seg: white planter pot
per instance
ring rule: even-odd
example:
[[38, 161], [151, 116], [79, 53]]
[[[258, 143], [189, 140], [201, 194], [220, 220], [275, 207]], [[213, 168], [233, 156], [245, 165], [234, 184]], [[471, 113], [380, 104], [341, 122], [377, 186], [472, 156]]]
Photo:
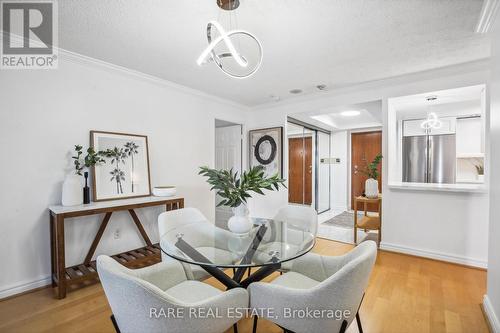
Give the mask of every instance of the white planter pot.
[[78, 175], [67, 175], [63, 183], [62, 190], [62, 206], [70, 206], [79, 205], [83, 204], [83, 177]]
[[253, 225], [249, 217], [249, 212], [245, 204], [241, 204], [241, 205], [232, 209], [234, 214], [233, 216], [229, 218], [228, 223], [228, 229], [232, 232], [238, 234], [244, 234], [248, 233], [251, 229]]
[[484, 182], [484, 175], [477, 175], [477, 180], [480, 182]]
[[379, 194], [378, 187], [378, 181], [372, 178], [370, 178], [366, 180], [365, 185], [365, 194], [367, 198], [377, 198]]

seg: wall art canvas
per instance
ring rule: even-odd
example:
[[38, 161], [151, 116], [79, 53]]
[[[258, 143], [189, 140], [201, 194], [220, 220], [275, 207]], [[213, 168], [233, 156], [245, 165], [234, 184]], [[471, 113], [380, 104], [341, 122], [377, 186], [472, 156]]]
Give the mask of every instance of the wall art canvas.
[[259, 165], [265, 166], [265, 176], [272, 176], [277, 174], [282, 178], [283, 142], [283, 127], [275, 127], [274, 128], [270, 128], [254, 130], [249, 131], [249, 158], [250, 168]]
[[120, 199], [147, 196], [151, 195], [150, 176], [149, 166], [148, 143], [147, 136], [130, 134], [96, 131], [91, 131], [90, 136], [90, 145], [98, 152], [102, 152], [106, 163], [93, 167], [93, 195], [94, 201], [99, 201]]

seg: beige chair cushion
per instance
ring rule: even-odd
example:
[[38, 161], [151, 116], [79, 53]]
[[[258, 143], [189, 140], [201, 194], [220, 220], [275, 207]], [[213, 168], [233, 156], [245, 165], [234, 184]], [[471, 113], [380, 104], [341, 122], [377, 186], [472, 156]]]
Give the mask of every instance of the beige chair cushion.
[[270, 283], [274, 284], [272, 285], [277, 285], [290, 288], [299, 289], [309, 289], [318, 285], [320, 282], [312, 279], [304, 275], [291, 271], [293, 272], [288, 272], [278, 277]]
[[176, 285], [166, 290], [165, 289], [165, 293], [172, 297], [176, 299], [181, 299], [187, 303], [196, 303], [201, 301], [206, 300], [212, 297], [222, 294], [223, 292], [205, 283], [197, 281], [191, 280], [187, 280]]

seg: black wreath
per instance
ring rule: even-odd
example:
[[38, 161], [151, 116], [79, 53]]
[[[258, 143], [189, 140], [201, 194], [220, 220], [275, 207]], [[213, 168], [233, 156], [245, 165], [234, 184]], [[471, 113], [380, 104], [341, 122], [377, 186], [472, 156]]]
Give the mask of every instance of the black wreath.
[[[254, 153], [254, 155], [257, 160], [260, 164], [265, 165], [269, 164], [275, 159], [277, 151], [277, 145], [274, 139], [269, 135], [263, 135], [257, 142], [255, 146]], [[266, 141], [268, 141], [271, 146], [271, 153], [268, 159], [264, 160], [259, 154], [259, 151], [260, 145], [264, 143]]]

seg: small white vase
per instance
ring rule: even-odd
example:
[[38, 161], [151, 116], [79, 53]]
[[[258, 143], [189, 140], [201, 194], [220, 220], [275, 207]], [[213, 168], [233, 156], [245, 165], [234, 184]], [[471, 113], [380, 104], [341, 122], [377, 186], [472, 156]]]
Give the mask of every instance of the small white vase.
[[62, 206], [70, 206], [79, 205], [83, 204], [83, 177], [78, 175], [67, 175], [63, 183], [62, 190]]
[[242, 204], [237, 207], [232, 208], [234, 215], [228, 219], [228, 229], [232, 232], [238, 234], [244, 234], [248, 233], [251, 229], [253, 225], [249, 217], [249, 212], [246, 205]]
[[484, 175], [477, 175], [477, 181], [480, 182], [484, 182]]
[[370, 178], [365, 181], [365, 196], [368, 198], [378, 198], [379, 193], [378, 188], [378, 182], [376, 179]]

